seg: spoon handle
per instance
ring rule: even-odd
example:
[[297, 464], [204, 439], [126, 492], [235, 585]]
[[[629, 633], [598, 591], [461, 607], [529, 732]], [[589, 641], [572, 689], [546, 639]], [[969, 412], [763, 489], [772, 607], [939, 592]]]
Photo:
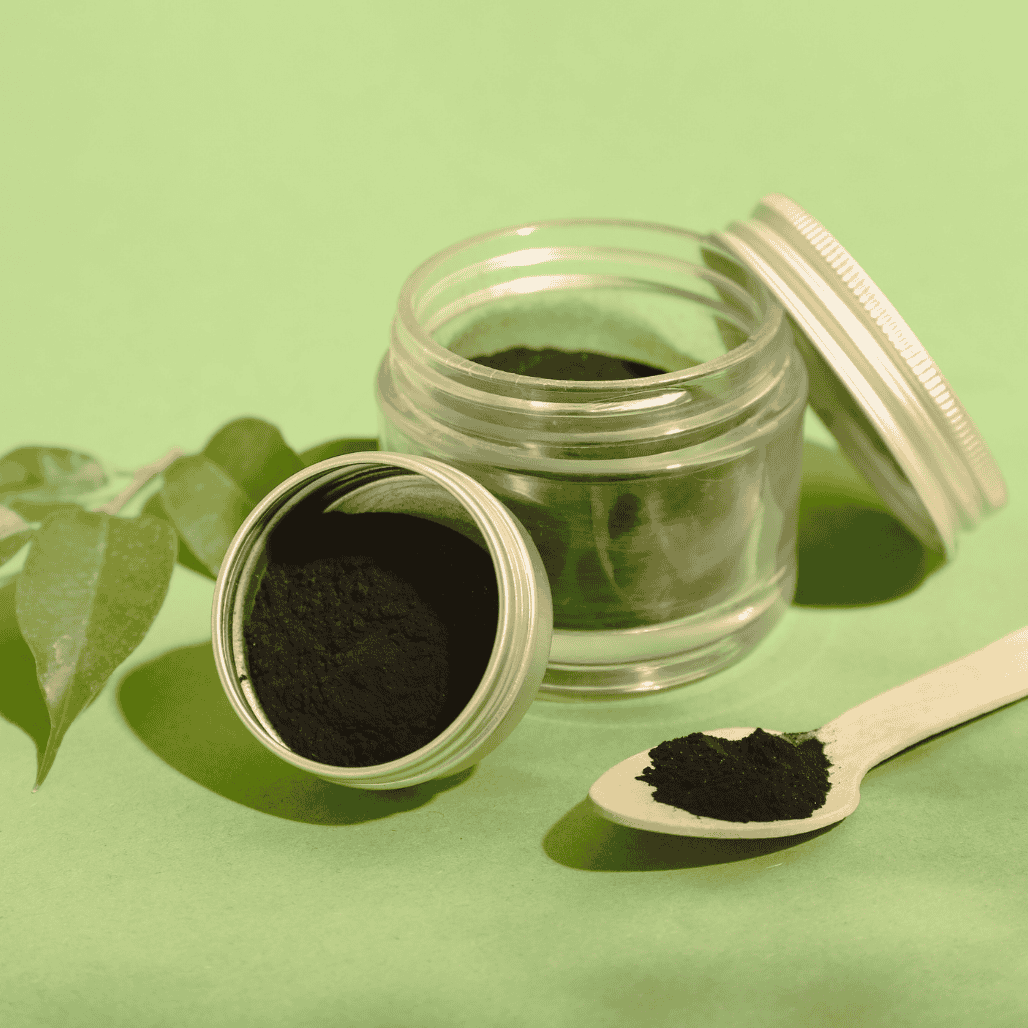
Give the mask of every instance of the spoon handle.
[[827, 742], [831, 740], [834, 753], [860, 764], [861, 773], [914, 743], [1028, 695], [1028, 627], [1024, 627], [977, 651], [876, 696], [844, 713], [818, 731], [818, 737]]

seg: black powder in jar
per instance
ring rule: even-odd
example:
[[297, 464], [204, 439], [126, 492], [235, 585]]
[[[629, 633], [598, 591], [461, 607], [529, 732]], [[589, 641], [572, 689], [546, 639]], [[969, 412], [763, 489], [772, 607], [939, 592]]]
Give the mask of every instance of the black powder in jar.
[[471, 358], [475, 363], [506, 372], [554, 380], [599, 381], [619, 380], [665, 374], [663, 370], [641, 362], [588, 351], [568, 352], [551, 347], [535, 348], [516, 346], [491, 354]]
[[[728, 406], [722, 419], [715, 394], [719, 382], [691, 381], [687, 386], [668, 387], [671, 394], [688, 391], [687, 414], [697, 422], [681, 434], [668, 433], [639, 450], [620, 445], [615, 425], [606, 425], [615, 441], [609, 446], [599, 436], [586, 446], [574, 437], [575, 426], [566, 418], [570, 435], [564, 439], [559, 425], [539, 419], [524, 453], [508, 466], [501, 456], [479, 456], [471, 446], [466, 460], [456, 447], [448, 452], [424, 451], [449, 461], [485, 486], [511, 510], [532, 536], [546, 569], [552, 595], [554, 629], [571, 631], [622, 630], [703, 616], [720, 604], [729, 604], [760, 583], [780, 579], [794, 557], [804, 409], [783, 379], [759, 404]], [[669, 321], [667, 335], [632, 315], [593, 307], [583, 301], [544, 299], [531, 306], [505, 306], [437, 333], [437, 342], [476, 365], [543, 379], [554, 386], [573, 381], [646, 386], [647, 379], [700, 364], [745, 342], [746, 333], [715, 317], [710, 325]], [[558, 472], [525, 466], [524, 456], [566, 460], [566, 470]], [[626, 459], [625, 466], [611, 471], [608, 461], [636, 456], [646, 467], [635, 472]], [[518, 451], [519, 441], [504, 428], [498, 446]], [[737, 440], [731, 447], [706, 446], [721, 436]], [[652, 459], [667, 445], [667, 469]], [[688, 412], [709, 408], [714, 423]], [[563, 403], [560, 387], [543, 400]], [[518, 384], [495, 386], [520, 396]], [[696, 351], [690, 354], [671, 340], [681, 339]], [[762, 430], [775, 413], [774, 432]]]
[[267, 564], [243, 630], [249, 674], [262, 710], [287, 746], [301, 756], [332, 766], [365, 767], [394, 761], [428, 744], [460, 714], [478, 687], [492, 652], [498, 621], [498, 586], [490, 555], [457, 531], [422, 518], [400, 513], [293, 513], [282, 521], [269, 540]]

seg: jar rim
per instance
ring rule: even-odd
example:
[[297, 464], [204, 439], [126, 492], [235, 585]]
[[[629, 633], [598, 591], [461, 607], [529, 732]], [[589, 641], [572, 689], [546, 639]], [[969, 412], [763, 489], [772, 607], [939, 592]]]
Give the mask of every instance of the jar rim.
[[[558, 382], [561, 393], [586, 396], [605, 392], [643, 392], [684, 383], [723, 371], [752, 358], [777, 336], [785, 312], [771, 291], [734, 252], [711, 235], [657, 222], [608, 218], [542, 220], [488, 231], [461, 240], [437, 252], [418, 265], [402, 284], [397, 304], [396, 318], [415, 342], [437, 362], [464, 379], [515, 384]], [[565, 227], [627, 229], [654, 232], [702, 243], [739, 268], [752, 281], [760, 296], [761, 321], [743, 342], [722, 354], [690, 367], [655, 375], [626, 379], [592, 381], [547, 379], [484, 367], [442, 346], [423, 325], [416, 312], [416, 296], [432, 273], [449, 259], [480, 244], [507, 237], [527, 237], [539, 230]], [[733, 286], [738, 285], [726, 277], [726, 282]], [[719, 274], [711, 270], [711, 277]]]

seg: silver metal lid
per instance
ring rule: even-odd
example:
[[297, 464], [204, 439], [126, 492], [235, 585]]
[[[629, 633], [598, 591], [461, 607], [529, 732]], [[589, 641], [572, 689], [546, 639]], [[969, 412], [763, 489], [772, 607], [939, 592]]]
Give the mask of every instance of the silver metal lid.
[[811, 404], [847, 455], [909, 529], [930, 548], [954, 554], [958, 530], [974, 528], [986, 514], [1006, 503], [1006, 488], [999, 469], [971, 419], [920, 341], [871, 279], [828, 230], [793, 201], [778, 193], [763, 197], [749, 221], [735, 222], [712, 238], [734, 254], [763, 281], [783, 305], [798, 329], [795, 339], [808, 367]]

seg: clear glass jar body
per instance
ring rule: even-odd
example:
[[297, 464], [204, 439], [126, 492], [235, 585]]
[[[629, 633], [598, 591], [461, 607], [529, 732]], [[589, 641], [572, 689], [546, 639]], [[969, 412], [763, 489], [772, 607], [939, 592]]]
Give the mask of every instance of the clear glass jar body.
[[[542, 692], [569, 696], [618, 694], [667, 688], [707, 675], [737, 660], [768, 632], [790, 603], [795, 585], [795, 544], [807, 378], [787, 316], [763, 285], [708, 236], [660, 225], [618, 221], [559, 221], [494, 232], [460, 243], [425, 262], [405, 283], [377, 384], [382, 449], [437, 458], [465, 472], [499, 498], [529, 531], [545, 563], [553, 600], [554, 636]], [[472, 360], [513, 346], [594, 352], [647, 364], [666, 373], [610, 381], [544, 379], [498, 371]]]

